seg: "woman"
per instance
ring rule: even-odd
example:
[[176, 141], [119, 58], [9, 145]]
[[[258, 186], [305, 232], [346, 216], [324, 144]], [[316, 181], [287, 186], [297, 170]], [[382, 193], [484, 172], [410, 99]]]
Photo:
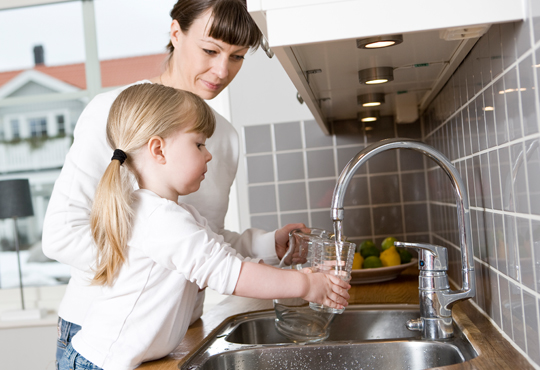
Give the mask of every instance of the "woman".
[[[128, 86], [96, 96], [88, 105], [79, 118], [74, 134], [74, 141], [53, 191], [44, 221], [42, 242], [44, 253], [49, 257], [73, 267], [69, 284], [59, 309], [57, 360], [61, 358], [66, 347], [83, 322], [86, 310], [94, 298], [100, 294], [100, 287], [89, 284], [94, 274], [95, 251], [90, 230], [90, 210], [98, 182], [110, 161], [110, 149], [106, 141], [105, 128], [110, 107], [115, 99]], [[218, 95], [234, 78], [240, 69], [245, 55], [249, 49], [258, 47], [261, 33], [247, 12], [245, 2], [241, 0], [179, 0], [172, 10], [171, 39], [169, 45], [169, 58], [164, 72], [160, 76], [137, 83], [158, 83], [193, 92], [205, 99], [211, 99]], [[292, 223], [272, 233], [252, 228], [240, 234], [224, 230], [224, 220], [228, 205], [229, 192], [237, 170], [239, 151], [238, 134], [229, 122], [215, 112], [216, 128], [214, 136], [206, 143], [214, 158], [209, 164], [207, 176], [199, 191], [181, 198], [181, 202], [193, 205], [206, 218], [211, 229], [222, 236], [240, 255], [263, 259], [266, 263], [275, 264], [286, 251], [289, 231], [305, 225]], [[191, 322], [201, 316], [204, 292], [200, 292]]]

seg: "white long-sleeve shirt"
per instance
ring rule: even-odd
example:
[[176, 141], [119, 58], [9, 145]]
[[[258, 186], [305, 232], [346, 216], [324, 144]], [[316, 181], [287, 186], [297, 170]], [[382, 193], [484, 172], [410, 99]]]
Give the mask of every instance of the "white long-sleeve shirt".
[[[100, 294], [100, 287], [88, 285], [95, 273], [91, 270], [95, 265], [96, 252], [90, 229], [90, 211], [97, 186], [111, 159], [113, 150], [109, 146], [106, 139], [106, 125], [110, 107], [115, 99], [127, 86], [97, 96], [89, 103], [80, 116], [74, 132], [74, 142], [68, 153], [60, 175], [55, 184], [44, 220], [42, 240], [43, 251], [45, 255], [62, 263], [72, 266], [71, 277], [59, 310], [59, 316], [68, 321], [82, 325], [87, 308], [95, 297]], [[199, 190], [192, 194], [180, 198], [180, 202], [192, 205], [206, 218], [211, 229], [224, 237], [239, 254], [263, 259], [267, 264], [277, 264], [274, 232], [266, 232], [256, 229], [249, 229], [240, 234], [224, 230], [224, 221], [228, 206], [229, 194], [237, 170], [239, 153], [239, 141], [237, 132], [231, 124], [214, 111], [216, 119], [216, 130], [212, 137], [205, 143], [213, 158], [208, 164], [208, 170]], [[203, 307], [199, 305], [197, 311], [199, 316]], [[145, 80], [136, 83], [152, 83]], [[204, 300], [200, 296], [199, 303]]]
[[176, 348], [186, 333], [195, 304], [198, 289], [208, 286], [223, 294], [233, 294], [241, 267], [241, 259], [236, 257], [236, 251], [223, 241], [223, 237], [213, 232], [206, 221], [192, 206], [179, 204], [163, 198], [148, 190], [140, 189], [134, 193], [133, 208], [135, 212], [132, 235], [128, 244], [127, 260], [123, 265], [113, 286], [102, 288], [102, 294], [95, 298], [87, 313], [82, 329], [72, 339], [73, 348], [96, 365], [106, 370], [123, 370], [134, 369], [143, 362], [163, 357]]

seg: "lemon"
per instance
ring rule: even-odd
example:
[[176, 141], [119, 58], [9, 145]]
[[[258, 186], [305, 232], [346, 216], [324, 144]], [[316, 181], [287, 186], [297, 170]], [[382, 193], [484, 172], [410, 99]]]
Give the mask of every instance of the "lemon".
[[380, 253], [380, 259], [384, 267], [386, 267], [400, 265], [401, 263], [401, 259], [399, 254], [397, 251], [395, 246], [392, 246], [387, 249]]
[[362, 269], [362, 265], [364, 261], [364, 259], [361, 255], [360, 253], [356, 252], [354, 255], [354, 257], [352, 267], [353, 270], [360, 269]]
[[412, 258], [412, 254], [406, 249], [402, 248], [397, 248], [397, 250], [400, 256], [402, 264], [410, 262]]
[[381, 245], [383, 251], [390, 248], [390, 247], [394, 246], [394, 242], [398, 240], [397, 239], [393, 237], [388, 237], [384, 239]]
[[365, 259], [363, 264], [363, 268], [376, 268], [381, 267], [383, 266], [381, 261], [379, 257], [375, 256], [370, 256]]

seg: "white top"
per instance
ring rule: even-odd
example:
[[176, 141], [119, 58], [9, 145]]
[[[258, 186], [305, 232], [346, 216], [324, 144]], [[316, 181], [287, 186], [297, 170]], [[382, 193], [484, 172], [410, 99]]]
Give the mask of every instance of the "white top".
[[[59, 310], [59, 316], [68, 321], [82, 325], [86, 311], [94, 297], [98, 295], [101, 287], [88, 285], [94, 275], [92, 268], [95, 264], [96, 253], [90, 230], [90, 211], [96, 188], [111, 159], [113, 151], [108, 144], [106, 138], [106, 124], [109, 111], [114, 100], [127, 86], [97, 96], [89, 103], [80, 116], [74, 132], [74, 142], [68, 153], [60, 175], [55, 184], [44, 221], [42, 240], [43, 251], [48, 257], [73, 267], [71, 273], [71, 278]], [[192, 194], [180, 198], [180, 202], [193, 205], [208, 220], [208, 224], [213, 231], [223, 236], [227, 242], [243, 256], [262, 258], [267, 264], [275, 264], [279, 262], [275, 253], [275, 241], [274, 232], [266, 232], [256, 229], [249, 229], [240, 234], [224, 230], [224, 219], [228, 208], [229, 192], [236, 174], [239, 154], [239, 141], [237, 132], [231, 124], [215, 111], [216, 129], [214, 135], [205, 143], [213, 158], [208, 164], [208, 170], [199, 190]], [[200, 294], [193, 321], [201, 314], [204, 294]], [[136, 83], [151, 83], [148, 79]]]
[[205, 218], [200, 215], [194, 207], [173, 202], [160, 197], [151, 191], [140, 189], [134, 193], [133, 208], [135, 212], [132, 235], [128, 244], [127, 259], [112, 287], [105, 287], [89, 308], [82, 329], [72, 340], [73, 347], [87, 359], [105, 370], [112, 369], [116, 370], [133, 369], [143, 362], [163, 357], [176, 348], [186, 333], [195, 304], [198, 289], [208, 286], [222, 294], [233, 294], [241, 267], [241, 259], [237, 258], [235, 250], [223, 241], [223, 237], [212, 232]]

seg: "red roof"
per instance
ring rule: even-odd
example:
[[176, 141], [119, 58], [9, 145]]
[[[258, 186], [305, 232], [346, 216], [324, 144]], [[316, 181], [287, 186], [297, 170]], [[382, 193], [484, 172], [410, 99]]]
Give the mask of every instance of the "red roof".
[[[159, 75], [162, 71], [162, 66], [166, 58], [167, 54], [159, 54], [100, 61], [102, 83], [102, 87], [111, 87], [124, 85], [144, 79], [152, 78]], [[33, 67], [32, 69], [46, 74], [57, 79], [82, 89], [86, 88], [85, 66], [83, 62], [77, 64], [54, 66], [49, 66], [41, 65]], [[0, 87], [9, 81], [26, 70], [20, 70], [16, 71], [0, 72]]]

